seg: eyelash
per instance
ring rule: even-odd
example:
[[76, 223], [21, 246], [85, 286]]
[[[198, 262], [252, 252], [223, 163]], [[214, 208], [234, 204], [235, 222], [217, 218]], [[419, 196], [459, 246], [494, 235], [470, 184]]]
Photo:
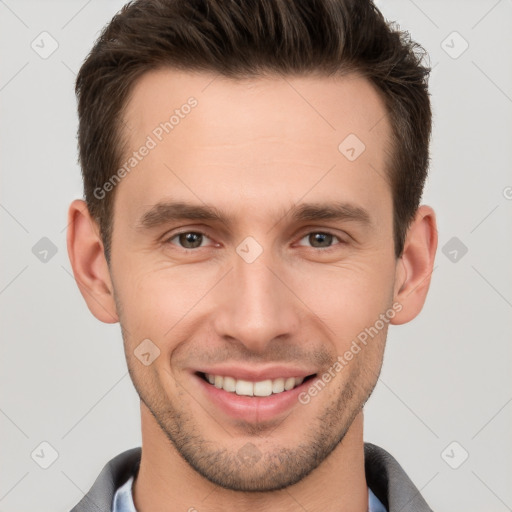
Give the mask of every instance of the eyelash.
[[[319, 251], [326, 252], [336, 249], [337, 245], [346, 244], [347, 242], [337, 235], [329, 231], [309, 231], [302, 236], [298, 241], [302, 240], [312, 234], [319, 234], [330, 235], [339, 241], [339, 244], [335, 244], [328, 247], [319, 248], [315, 247], [310, 247], [310, 249], [315, 249]], [[171, 236], [165, 239], [164, 242], [166, 244], [171, 243], [171, 239], [172, 240], [179, 236], [183, 234], [198, 234], [209, 239], [209, 237], [205, 232], [199, 231], [188, 230], [175, 233]], [[196, 248], [188, 248], [182, 247], [177, 245], [178, 248], [182, 250], [187, 252], [192, 251], [196, 251], [204, 247], [200, 246]]]

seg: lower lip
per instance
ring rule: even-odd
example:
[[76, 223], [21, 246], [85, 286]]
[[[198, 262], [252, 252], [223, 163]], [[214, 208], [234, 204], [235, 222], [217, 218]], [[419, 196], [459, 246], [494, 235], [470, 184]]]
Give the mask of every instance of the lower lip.
[[293, 389], [265, 397], [247, 396], [243, 396], [220, 389], [207, 382], [200, 376], [194, 375], [195, 378], [199, 383], [208, 400], [228, 415], [237, 419], [253, 423], [261, 423], [275, 419], [295, 406], [300, 404], [298, 400], [299, 394], [311, 384], [309, 379]]

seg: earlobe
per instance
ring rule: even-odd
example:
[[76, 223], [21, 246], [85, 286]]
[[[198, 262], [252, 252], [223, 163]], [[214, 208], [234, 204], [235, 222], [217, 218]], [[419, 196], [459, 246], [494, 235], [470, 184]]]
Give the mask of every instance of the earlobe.
[[425, 302], [431, 279], [438, 240], [435, 213], [432, 208], [426, 205], [422, 205], [418, 209], [414, 219], [408, 230], [401, 258], [397, 262], [394, 302], [399, 303], [402, 307], [390, 323], [394, 324], [401, 324], [409, 322], [419, 314]]
[[91, 313], [99, 320], [106, 323], [115, 323], [119, 321], [117, 314], [109, 268], [104, 255], [103, 245], [96, 222], [92, 219], [86, 204], [83, 200], [74, 200], [69, 207], [68, 216], [67, 248], [74, 276], [81, 293], [84, 298]]

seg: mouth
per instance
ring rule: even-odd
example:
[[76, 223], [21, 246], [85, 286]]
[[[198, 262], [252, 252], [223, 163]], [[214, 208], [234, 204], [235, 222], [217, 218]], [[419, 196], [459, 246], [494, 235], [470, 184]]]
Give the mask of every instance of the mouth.
[[206, 382], [217, 389], [240, 396], [251, 397], [267, 397], [284, 393], [295, 389], [316, 376], [316, 374], [308, 375], [304, 377], [280, 377], [273, 379], [267, 379], [256, 381], [251, 381], [237, 378], [225, 375], [217, 375], [201, 372], [195, 373]]
[[[239, 371], [238, 376], [229, 375], [231, 370], [227, 369], [223, 372], [211, 373], [204, 371], [197, 371], [192, 373], [194, 386], [197, 386], [198, 391], [207, 408], [213, 407], [213, 414], [220, 419], [224, 418], [228, 421], [236, 421], [239, 426], [241, 421], [250, 424], [266, 425], [270, 426], [281, 421], [280, 418], [287, 418], [294, 409], [300, 411], [301, 415], [308, 413], [309, 409], [302, 407], [299, 398], [300, 394], [306, 390], [310, 383], [318, 374], [305, 374], [297, 376], [290, 376], [291, 369], [285, 372], [289, 375], [280, 377], [277, 369], [270, 374], [265, 375]], [[232, 369], [232, 373], [236, 374], [237, 370]]]

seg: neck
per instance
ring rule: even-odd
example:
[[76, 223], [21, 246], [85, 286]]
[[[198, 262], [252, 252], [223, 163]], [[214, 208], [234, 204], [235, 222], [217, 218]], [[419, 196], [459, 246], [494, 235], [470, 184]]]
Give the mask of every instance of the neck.
[[321, 464], [306, 477], [299, 482], [282, 490], [269, 492], [242, 492], [228, 490], [211, 483], [195, 471], [180, 455], [162, 431], [145, 405], [141, 401], [142, 453], [140, 467], [133, 486], [134, 503], [138, 512], [167, 512], [171, 509], [198, 512], [234, 511], [238, 512], [279, 510], [284, 512], [321, 510], [325, 512], [367, 511], [368, 497], [364, 465], [363, 415], [361, 411], [353, 422], [343, 440]]

